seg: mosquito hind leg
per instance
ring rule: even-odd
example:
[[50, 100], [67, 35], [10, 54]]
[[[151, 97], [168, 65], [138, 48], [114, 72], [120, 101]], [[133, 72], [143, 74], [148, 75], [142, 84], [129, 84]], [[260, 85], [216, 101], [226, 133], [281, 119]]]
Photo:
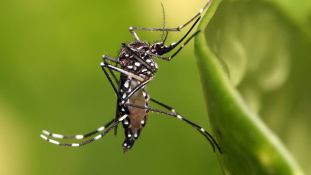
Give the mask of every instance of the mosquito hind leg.
[[52, 139], [50, 139], [46, 136], [42, 134], [40, 136], [45, 140], [51, 143], [61, 146], [69, 146], [76, 147], [85, 145], [97, 140], [100, 138], [102, 138], [104, 136], [114, 128], [121, 122], [126, 118], [128, 117], [128, 115], [124, 115], [118, 119], [117, 122], [116, 122], [101, 134], [87, 141], [79, 143], [62, 143]]
[[215, 150], [215, 146], [216, 146], [218, 150], [222, 155], [222, 153], [221, 149], [216, 141], [212, 136], [212, 135], [208, 133], [205, 129], [187, 119], [183, 117], [175, 111], [175, 109], [164, 104], [153, 99], [150, 100], [158, 104], [171, 111], [172, 111], [172, 113], [159, 110], [151, 108], [140, 106], [132, 104], [126, 104], [126, 105], [135, 107], [143, 109], [148, 109], [148, 110], [157, 112], [169, 115], [177, 118], [187, 123], [197, 129], [200, 133], [204, 135], [211, 144], [213, 148], [214, 152]]
[[65, 139], [83, 139], [100, 132], [103, 131], [111, 125], [114, 121], [114, 119], [112, 120], [108, 123], [105, 125], [100, 127], [96, 130], [86, 134], [82, 135], [76, 135], [70, 136], [58, 134], [47, 132], [49, 131], [44, 130], [41, 132], [47, 136], [54, 137], [52, 138]]

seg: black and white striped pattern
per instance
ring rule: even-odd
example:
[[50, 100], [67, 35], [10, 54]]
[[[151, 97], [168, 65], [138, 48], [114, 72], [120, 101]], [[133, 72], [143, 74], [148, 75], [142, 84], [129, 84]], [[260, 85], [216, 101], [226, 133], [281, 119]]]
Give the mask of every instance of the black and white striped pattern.
[[42, 133], [47, 136], [54, 137], [52, 138], [65, 139], [83, 139], [95, 134], [103, 131], [112, 124], [114, 120], [111, 121], [104, 126], [99, 127], [98, 129], [87, 134], [82, 135], [78, 135], [70, 136], [58, 134], [48, 132], [50, 131], [43, 130]]
[[[50, 142], [51, 143], [61, 146], [70, 146], [75, 147], [82, 146], [97, 140], [100, 138], [102, 138], [104, 136], [127, 117], [127, 115], [124, 115], [116, 122], [104, 132], [101, 134], [87, 141], [79, 143], [62, 143], [52, 139], [49, 139], [46, 135], [61, 139], [67, 138], [80, 139], [81, 137], [85, 138], [98, 132], [104, 131], [103, 130], [107, 127], [103, 126], [99, 128], [95, 131], [89, 134], [83, 135], [69, 136], [65, 136], [58, 134], [51, 134], [50, 132], [43, 130], [43, 132], [42, 130], [43, 134], [39, 135], [45, 140]], [[109, 122], [106, 126], [111, 124], [113, 122]], [[83, 137], [84, 136], [86, 137]]]

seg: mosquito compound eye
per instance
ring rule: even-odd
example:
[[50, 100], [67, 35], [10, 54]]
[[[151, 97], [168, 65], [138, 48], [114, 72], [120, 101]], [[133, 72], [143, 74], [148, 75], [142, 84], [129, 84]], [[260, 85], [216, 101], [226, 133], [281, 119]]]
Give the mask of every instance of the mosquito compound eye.
[[156, 47], [156, 53], [159, 55], [163, 55], [163, 47], [159, 44], [157, 44]]

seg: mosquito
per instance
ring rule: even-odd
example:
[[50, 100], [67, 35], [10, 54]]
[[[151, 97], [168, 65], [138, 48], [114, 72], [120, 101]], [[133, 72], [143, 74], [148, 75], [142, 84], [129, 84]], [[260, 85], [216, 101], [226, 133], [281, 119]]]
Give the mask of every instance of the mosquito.
[[[117, 59], [104, 55], [103, 56], [103, 62], [100, 64], [113, 89], [117, 96], [116, 114], [114, 118], [107, 124], [90, 133], [82, 135], [67, 136], [53, 133], [43, 130], [41, 136], [45, 140], [60, 146], [70, 146], [74, 147], [86, 145], [103, 137], [114, 128], [116, 134], [118, 124], [122, 123], [125, 134], [125, 140], [122, 145], [125, 154], [130, 149], [138, 138], [142, 129], [146, 124], [147, 118], [150, 111], [166, 114], [177, 118], [187, 123], [192, 126], [205, 136], [212, 146], [215, 152], [215, 146], [219, 152], [222, 153], [221, 149], [213, 137], [205, 129], [183, 117], [171, 107], [151, 98], [150, 97], [147, 91], [146, 85], [153, 80], [155, 74], [159, 68], [154, 59], [154, 57], [169, 61], [178, 54], [185, 45], [196, 35], [201, 31], [198, 31], [193, 34], [169, 57], [161, 56], [170, 52], [177, 46], [182, 43], [196, 25], [200, 19], [203, 11], [208, 8], [212, 0], [209, 0], [201, 10], [196, 15], [183, 25], [175, 28], [165, 28], [165, 24], [163, 24], [163, 28], [152, 28], [130, 27], [129, 29], [135, 41], [127, 44], [122, 42], [122, 48]], [[156, 42], [150, 45], [149, 42], [141, 41], [135, 31], [136, 30], [153, 31], [162, 31], [162, 39], [160, 42]], [[187, 32], [177, 43], [173, 43], [168, 46], [164, 45], [168, 32], [173, 31], [178, 31], [194, 21], [191, 27]], [[101, 132], [102, 133], [91, 139], [80, 143], [62, 143], [47, 137], [48, 136], [60, 139], [83, 139]], [[151, 108], [150, 107], [149, 102], [151, 101], [165, 108], [171, 112], [167, 112]], [[119, 80], [113, 71], [120, 72]], [[116, 65], [109, 64], [107, 61], [115, 63]], [[164, 20], [165, 22], [165, 15], [163, 6]]]

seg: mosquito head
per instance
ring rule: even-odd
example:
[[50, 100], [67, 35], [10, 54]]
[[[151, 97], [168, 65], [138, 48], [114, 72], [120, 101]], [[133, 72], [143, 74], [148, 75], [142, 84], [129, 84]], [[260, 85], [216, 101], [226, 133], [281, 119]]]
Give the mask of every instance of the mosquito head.
[[151, 49], [151, 53], [154, 54], [158, 55], [162, 55], [169, 52], [176, 47], [176, 43], [175, 42], [173, 43], [169, 46], [164, 45], [164, 43], [162, 42], [157, 42], [159, 43], [155, 43], [150, 47]]
[[150, 48], [151, 53], [154, 54], [159, 55], [163, 55], [163, 46], [164, 48], [163, 42], [157, 42], [159, 43], [154, 43]]

